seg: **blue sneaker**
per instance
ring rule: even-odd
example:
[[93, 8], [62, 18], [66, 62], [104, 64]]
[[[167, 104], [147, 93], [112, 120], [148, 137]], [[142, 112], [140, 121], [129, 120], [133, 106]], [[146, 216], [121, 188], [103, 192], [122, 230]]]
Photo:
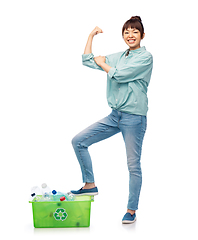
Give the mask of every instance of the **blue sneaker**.
[[124, 216], [122, 220], [122, 223], [125, 224], [134, 223], [136, 220], [136, 216], [135, 212], [132, 216], [128, 211]]
[[76, 191], [72, 190], [71, 193], [74, 195], [86, 195], [93, 196], [98, 195], [98, 191], [97, 187], [93, 187], [95, 188], [88, 189], [84, 189], [82, 188]]

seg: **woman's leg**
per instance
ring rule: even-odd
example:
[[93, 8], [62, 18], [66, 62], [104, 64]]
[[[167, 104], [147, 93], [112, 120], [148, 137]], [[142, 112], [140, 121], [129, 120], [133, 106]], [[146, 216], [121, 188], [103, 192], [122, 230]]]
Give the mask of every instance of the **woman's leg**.
[[121, 120], [120, 124], [120, 128], [122, 132], [125, 143], [127, 156], [127, 162], [129, 173], [129, 195], [128, 204], [127, 206], [128, 210], [132, 215], [138, 208], [139, 198], [142, 182], [142, 175], [140, 159], [141, 157], [142, 145], [144, 136], [146, 129], [146, 116], [123, 114], [122, 120]]
[[112, 136], [120, 131], [111, 120], [111, 113], [110, 115], [100, 121], [95, 123], [84, 130], [75, 136], [72, 140], [72, 144], [81, 168], [83, 180], [84, 183], [88, 183], [87, 186], [90, 183], [94, 183], [94, 176], [92, 166], [92, 161], [90, 155], [88, 151], [88, 147], [95, 143], [108, 138]]

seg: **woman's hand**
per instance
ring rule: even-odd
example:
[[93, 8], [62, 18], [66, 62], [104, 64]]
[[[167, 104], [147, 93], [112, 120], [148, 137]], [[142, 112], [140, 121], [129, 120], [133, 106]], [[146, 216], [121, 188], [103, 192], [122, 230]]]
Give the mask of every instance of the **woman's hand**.
[[96, 26], [95, 28], [90, 34], [92, 37], [98, 34], [99, 33], [103, 33], [102, 29], [100, 29], [100, 28]]
[[104, 56], [97, 56], [99, 57], [94, 57], [94, 59], [97, 65], [101, 67], [106, 73], [108, 73], [112, 67], [108, 65], [105, 63], [106, 59], [106, 57]]
[[102, 63], [105, 63], [106, 59], [106, 57], [104, 56], [97, 56], [99, 57], [94, 57], [94, 59], [97, 65], [100, 66], [101, 66]]

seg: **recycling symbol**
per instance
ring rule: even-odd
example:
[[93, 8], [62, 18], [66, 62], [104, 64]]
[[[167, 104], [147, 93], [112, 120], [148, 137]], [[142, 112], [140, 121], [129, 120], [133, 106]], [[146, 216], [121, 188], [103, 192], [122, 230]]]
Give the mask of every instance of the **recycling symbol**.
[[64, 208], [60, 208], [56, 209], [56, 211], [54, 213], [54, 217], [56, 220], [60, 220], [64, 221], [67, 217], [68, 216]]

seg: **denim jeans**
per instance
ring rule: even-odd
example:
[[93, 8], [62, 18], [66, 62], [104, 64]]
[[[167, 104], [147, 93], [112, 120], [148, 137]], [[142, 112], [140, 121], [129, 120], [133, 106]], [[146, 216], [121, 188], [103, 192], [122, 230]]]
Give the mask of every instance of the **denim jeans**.
[[83, 180], [83, 182], [91, 183], [94, 182], [94, 176], [92, 166], [92, 161], [90, 155], [88, 151], [88, 147], [95, 143], [108, 138], [120, 132], [121, 132], [125, 143], [127, 158], [127, 162], [129, 173], [129, 195], [127, 208], [133, 210], [137, 210], [138, 208], [139, 197], [142, 183], [142, 175], [140, 159], [141, 157], [142, 145], [144, 136], [146, 129], [147, 124], [147, 120], [146, 116], [138, 115], [134, 115], [117, 111], [118, 110], [112, 110], [111, 114], [90, 126], [75, 136], [72, 140], [72, 144], [81, 168]]

